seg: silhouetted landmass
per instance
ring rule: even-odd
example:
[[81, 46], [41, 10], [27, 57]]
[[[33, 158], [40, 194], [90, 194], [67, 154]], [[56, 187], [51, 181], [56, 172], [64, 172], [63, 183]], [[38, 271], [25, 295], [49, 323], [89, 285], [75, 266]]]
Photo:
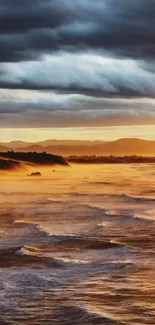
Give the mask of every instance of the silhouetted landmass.
[[59, 155], [64, 157], [71, 156], [90, 156], [94, 155], [99, 156], [109, 156], [111, 155], [117, 157], [138, 155], [136, 156], [150, 156], [155, 157], [155, 141], [133, 138], [124, 138], [113, 141], [102, 141], [68, 140], [47, 140], [35, 143], [31, 142], [28, 143], [23, 141], [12, 141], [8, 143], [0, 142], [0, 151], [6, 152], [12, 150], [18, 152], [34, 152], [41, 153], [44, 151], [50, 154]]
[[155, 163], [155, 157], [150, 157], [136, 156], [124, 156], [120, 157], [110, 156], [98, 156], [92, 155], [94, 156], [71, 156], [67, 158], [68, 161], [73, 163], [90, 164], [117, 164], [134, 163]]
[[9, 170], [23, 169], [23, 168], [20, 163], [21, 162], [16, 161], [1, 159], [0, 157], [0, 170], [6, 170], [11, 171]]
[[[94, 140], [96, 141], [82, 140], [65, 140], [50, 139], [46, 140], [37, 142], [27, 142], [18, 140], [14, 141], [6, 142], [0, 142], [0, 145], [4, 146], [8, 148], [7, 151], [9, 150], [18, 151], [24, 152], [26, 150], [23, 150], [24, 148], [30, 151], [38, 151], [36, 150], [30, 150], [30, 147], [33, 146], [39, 146], [43, 149], [42, 150], [48, 151], [45, 149], [49, 146], [55, 147], [62, 146], [73, 146], [71, 147], [80, 146], [93, 146], [99, 144], [104, 143], [107, 141]], [[0, 151], [2, 151], [1, 149]], [[37, 147], [36, 148], [37, 150]]]
[[40, 153], [32, 152], [24, 153], [26, 152], [17, 152], [10, 151], [6, 152], [0, 152], [0, 156], [9, 159], [13, 159], [13, 160], [26, 162], [38, 164], [45, 165], [57, 165], [55, 164], [67, 166], [68, 164], [66, 160], [61, 156], [51, 155], [53, 154], [48, 154], [45, 152]]

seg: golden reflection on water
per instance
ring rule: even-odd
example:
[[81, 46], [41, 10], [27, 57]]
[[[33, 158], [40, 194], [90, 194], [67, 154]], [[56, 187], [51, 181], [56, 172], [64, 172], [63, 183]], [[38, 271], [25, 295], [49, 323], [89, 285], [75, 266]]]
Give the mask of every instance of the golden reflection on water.
[[[72, 165], [68, 167], [37, 167], [25, 165], [26, 171], [15, 173], [1, 173], [0, 178], [1, 188], [0, 192], [1, 204], [0, 208], [1, 220], [0, 240], [1, 268], [1, 277], [6, 286], [3, 293], [5, 304], [12, 306], [9, 312], [3, 310], [4, 319], [16, 321], [19, 325], [21, 320], [25, 324], [29, 324], [32, 319], [34, 324], [64, 324], [127, 324], [139, 325], [154, 324], [155, 316], [155, 284], [154, 275], [155, 267], [154, 263], [155, 259], [155, 165], [127, 165]], [[58, 237], [64, 236], [66, 241], [52, 242], [52, 236]], [[29, 173], [40, 171], [42, 176], [34, 177], [28, 176]], [[91, 314], [97, 315], [102, 319], [92, 318]], [[19, 307], [13, 304], [15, 299], [18, 303]], [[37, 300], [35, 293], [39, 296], [41, 300]], [[32, 292], [31, 300], [28, 295]], [[9, 296], [7, 289], [9, 285]]]

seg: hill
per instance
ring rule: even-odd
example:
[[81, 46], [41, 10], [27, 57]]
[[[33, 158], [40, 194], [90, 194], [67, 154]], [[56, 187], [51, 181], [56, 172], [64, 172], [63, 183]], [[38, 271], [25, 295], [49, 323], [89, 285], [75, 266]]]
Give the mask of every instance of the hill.
[[5, 152], [7, 152], [9, 148], [5, 146], [0, 144], [0, 151]]
[[53, 139], [49, 140], [46, 140], [38, 142], [28, 142], [17, 140], [18, 141], [4, 142], [0, 142], [0, 145], [2, 145], [12, 150], [21, 151], [26, 150], [27, 147], [27, 150], [32, 150], [30, 149], [36, 146], [40, 146], [43, 149], [52, 146], [52, 147], [63, 146], [68, 146], [72, 147], [79, 146], [85, 146], [90, 147], [101, 143], [105, 143], [107, 141], [94, 141], [76, 140], [60, 140]]
[[23, 169], [21, 170], [25, 169], [24, 168], [20, 162], [7, 159], [4, 159], [0, 158], [0, 171], [4, 170], [8, 171], [19, 170]]
[[97, 141], [99, 140], [95, 141], [81, 140], [59, 140], [53, 139], [51, 140], [47, 140], [39, 142], [37, 143], [40, 145], [45, 148], [45, 147], [54, 146], [54, 147], [57, 146], [89, 146], [87, 147], [92, 146], [96, 144], [104, 143], [107, 141]]
[[[74, 155], [82, 156], [85, 155], [98, 155], [107, 156], [111, 155], [118, 156], [130, 156], [132, 155], [155, 156], [155, 141], [151, 141], [134, 138], [126, 138], [113, 141], [109, 142], [101, 141], [90, 141], [68, 140], [46, 140], [41, 142], [35, 143], [28, 143], [20, 141], [14, 141], [7, 144], [10, 149], [11, 146], [16, 147], [13, 151], [22, 152], [35, 152], [39, 153], [46, 152], [50, 154], [59, 155], [66, 157]], [[4, 152], [8, 151], [6, 144], [2, 146], [1, 142], [0, 151]], [[20, 147], [17, 146], [20, 144]]]
[[9, 160], [11, 159], [15, 161], [32, 163], [40, 165], [62, 165], [67, 166], [68, 164], [66, 160], [63, 157], [50, 154], [43, 153], [27, 152], [29, 153], [20, 152], [16, 152], [10, 151], [12, 152], [0, 152], [0, 157], [5, 158]]
[[6, 146], [4, 147], [11, 149], [9, 150], [14, 150], [19, 147], [26, 147], [31, 145], [31, 143], [23, 141], [18, 140], [16, 141], [4, 142], [0, 142], [0, 145]]
[[56, 155], [60, 155], [60, 154], [66, 157], [72, 155], [102, 155], [107, 156], [112, 155], [117, 156], [136, 155], [151, 156], [155, 156], [155, 141], [150, 141], [139, 139], [134, 138], [132, 139], [120, 139], [115, 141], [107, 142], [94, 142], [88, 145], [88, 144], [83, 143], [80, 145], [60, 145], [50, 146], [52, 145], [42, 148], [39, 144], [38, 148], [37, 146], [31, 146], [24, 149], [22, 150], [25, 151], [30, 151], [34, 148], [34, 151], [40, 152], [43, 150], [47, 152], [48, 153], [52, 153]]
[[121, 139], [101, 145], [96, 146], [95, 150], [95, 154], [110, 155], [118, 156], [122, 156], [129, 155], [127, 156], [134, 155], [153, 156], [155, 156], [155, 141], [151, 141], [134, 138], [128, 139], [130, 138], [123, 138], [125, 139]]
[[20, 152], [34, 152], [41, 153], [45, 150], [44, 149], [41, 145], [37, 144], [31, 144], [33, 145], [22, 147], [18, 147], [20, 148], [15, 149], [15, 151]]

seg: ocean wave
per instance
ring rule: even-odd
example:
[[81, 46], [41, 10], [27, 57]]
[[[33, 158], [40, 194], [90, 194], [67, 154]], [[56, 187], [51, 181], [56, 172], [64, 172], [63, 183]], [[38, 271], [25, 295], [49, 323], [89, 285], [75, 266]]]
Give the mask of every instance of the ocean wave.
[[88, 264], [93, 262], [90, 260], [79, 259], [75, 257], [66, 255], [65, 257], [62, 252], [62, 256], [55, 256], [55, 254], [53, 253], [47, 253], [46, 251], [33, 247], [23, 246], [25, 247], [22, 247], [14, 253], [17, 255], [24, 256], [37, 256], [41, 258], [44, 257], [49, 258], [49, 260], [54, 262], [56, 266], [57, 265], [60, 266], [71, 265], [69, 266], [80, 264]]
[[63, 264], [59, 261], [58, 261], [54, 258], [50, 258], [50, 259], [34, 248], [26, 246], [24, 247], [15, 247], [2, 250], [0, 250], [0, 268], [16, 268], [28, 266], [32, 268], [40, 268], [51, 267], [58, 268], [63, 267]]
[[155, 189], [151, 189], [141, 192], [143, 194], [155, 194]]
[[122, 198], [128, 200], [132, 200], [140, 202], [139, 201], [142, 203], [143, 202], [155, 202], [155, 198], [151, 197], [141, 196], [135, 196], [127, 194], [123, 194], [119, 196], [121, 197], [119, 198]]
[[69, 193], [67, 194], [71, 197], [88, 197], [88, 199], [92, 198], [103, 197], [101, 198], [106, 198], [111, 200], [116, 199], [120, 200], [121, 199], [131, 201], [144, 202], [151, 202], [151, 201], [155, 202], [155, 197], [147, 196], [139, 196], [128, 194], [116, 194], [112, 193], [108, 194], [102, 193], [93, 194], [89, 193], [84, 193], [77, 192], [73, 193]]
[[102, 211], [106, 212], [107, 210], [103, 207], [105, 206], [101, 206], [100, 202], [99, 204], [86, 204], [80, 205], [81, 207], [84, 206], [90, 209], [102, 210], [100, 211], [104, 212]]
[[[88, 303], [88, 306], [81, 302], [76, 302], [76, 300], [68, 297], [64, 297], [66, 298], [57, 300], [57, 303], [49, 298], [47, 301], [45, 299], [46, 304], [40, 304], [34, 308], [27, 309], [26, 318], [25, 316], [24, 323], [26, 325], [28, 325], [33, 323], [37, 325], [49, 324], [80, 325], [96, 325], [94, 324], [103, 325], [124, 325], [121, 321], [116, 320], [111, 316], [105, 313], [105, 315], [98, 310], [92, 307]], [[5, 321], [5, 315], [3, 316], [4, 322], [1, 323], [1, 325], [9, 325], [17, 323], [18, 319], [23, 319], [24, 312], [24, 308], [17, 307], [11, 312], [4, 312], [7, 316]], [[27, 306], [31, 307], [30, 302], [27, 302]], [[47, 299], [47, 297], [44, 298]], [[48, 304], [51, 303], [51, 305]]]
[[[89, 199], [93, 197], [93, 198], [100, 197], [109, 197], [109, 194], [102, 193], [98, 193], [82, 192], [68, 192], [64, 197], [66, 196], [66, 198], [69, 197], [67, 198], [72, 198], [76, 197], [74, 198], [78, 197], [76, 198], [80, 197], [79, 198], [83, 197], [85, 198], [87, 197]], [[111, 195], [114, 196], [115, 196], [115, 194]]]
[[17, 255], [25, 256], [24, 255], [39, 256], [41, 254], [41, 250], [35, 247], [27, 246], [23, 246], [25, 247], [22, 247], [14, 253]]
[[80, 196], [78, 197], [84, 196], [88, 196], [91, 194], [87, 193], [74, 192], [70, 192], [66, 194], [69, 194], [67, 195], [74, 197], [74, 196], [76, 197]]
[[154, 210], [154, 214], [151, 215], [151, 213], [146, 212], [146, 214], [135, 213], [134, 218], [137, 219], [143, 220], [146, 221], [155, 222], [155, 212]]
[[30, 226], [32, 231], [36, 230], [36, 236], [38, 232], [38, 236], [39, 235], [54, 236], [60, 235], [62, 234], [55, 234], [49, 229], [47, 224], [45, 223], [43, 224], [42, 222], [41, 224], [36, 221], [21, 220], [19, 219], [20, 220], [15, 220], [14, 222], [15, 224], [19, 224], [27, 226]]
[[126, 224], [138, 225], [138, 224], [142, 225], [154, 222], [155, 220], [155, 214], [153, 215], [148, 214], [148, 211], [145, 212], [145, 214], [137, 213], [139, 212], [135, 213], [133, 211], [127, 210], [127, 211], [123, 209], [124, 210], [120, 210], [112, 211], [114, 210], [109, 211], [109, 210], [104, 213], [108, 216], [112, 216], [117, 218], [115, 220], [110, 218], [109, 220], [104, 221], [97, 225], [100, 227], [108, 226], [110, 227], [116, 223], [118, 227], [119, 222], [122, 227], [124, 224], [128, 225]]
[[79, 266], [86, 265], [90, 264], [90, 269], [94, 266], [95, 268], [100, 266], [104, 269], [109, 269], [109, 270], [127, 267], [130, 263], [126, 261], [108, 262], [100, 257], [88, 257], [85, 255], [77, 254], [78, 250], [82, 254], [82, 250], [95, 249], [109, 249], [114, 248], [123, 247], [123, 245], [119, 243], [114, 242], [100, 243], [90, 243], [86, 245], [85, 242], [80, 245], [66, 245], [62, 243], [53, 245], [35, 247], [33, 246], [12, 247], [4, 250], [0, 250], [0, 268], [21, 268], [25, 267], [36, 268], [50, 268], [48, 267], [57, 268]]
[[111, 182], [105, 181], [95, 181], [93, 182], [89, 182], [89, 184], [94, 185], [112, 185], [112, 186], [117, 184]]
[[57, 204], [61, 203], [59, 204], [64, 203], [65, 203], [65, 200], [62, 200], [51, 197], [49, 197], [45, 199], [44, 202], [45, 203], [50, 203], [48, 202], [53, 203], [59, 203]]
[[67, 306], [64, 305], [62, 310], [60, 306], [55, 312], [58, 318], [57, 319], [60, 317], [61, 320], [59, 324], [73, 325], [80, 325], [84, 324], [89, 325], [96, 325], [94, 324], [103, 325], [103, 324], [110, 325], [122, 325], [121, 322], [118, 321], [113, 319], [109, 316], [105, 316], [101, 315], [99, 311], [97, 313], [97, 310], [95, 311], [92, 310], [87, 307], [81, 305], [77, 306], [73, 305]]
[[77, 236], [73, 234], [72, 234], [65, 232], [64, 234], [64, 230], [60, 231], [59, 230], [55, 231], [57, 230], [53, 231], [46, 223], [44, 224], [37, 224], [36, 222], [36, 227], [40, 232], [45, 234], [47, 236], [51, 236], [49, 237], [57, 239], [62, 238], [73, 238]]
[[125, 245], [119, 242], [113, 241], [105, 241], [94, 238], [90, 238], [71, 236], [59, 236], [57, 241], [53, 242], [53, 241], [47, 245], [38, 245], [37, 248], [38, 248], [45, 251], [43, 252], [55, 252], [53, 253], [60, 252], [79, 252], [91, 250], [100, 250], [115, 249], [125, 247]]

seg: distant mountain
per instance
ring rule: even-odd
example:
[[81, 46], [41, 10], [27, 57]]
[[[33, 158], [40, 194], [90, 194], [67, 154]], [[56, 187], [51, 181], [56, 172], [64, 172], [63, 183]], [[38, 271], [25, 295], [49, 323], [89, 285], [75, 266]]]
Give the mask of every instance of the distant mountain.
[[117, 156], [134, 155], [155, 156], [155, 141], [150, 141], [139, 139], [133, 138], [131, 139], [120, 139], [115, 141], [109, 142], [101, 142], [98, 144], [94, 143], [90, 146], [86, 145], [70, 146], [64, 146], [60, 145], [56, 146], [49, 146], [43, 149], [49, 153], [60, 154], [60, 152], [63, 156], [78, 155], [103, 155], [107, 156], [112, 155]]
[[6, 152], [11, 149], [7, 147], [0, 144], [0, 151], [5, 152]]
[[43, 149], [47, 152], [55, 154], [60, 154], [60, 152], [61, 152], [63, 156], [76, 155], [85, 155], [86, 153], [91, 154], [93, 154], [96, 146], [82, 145], [75, 145], [77, 146], [71, 145], [73, 146], [65, 145], [60, 145], [56, 146], [49, 146]]
[[27, 147], [31, 145], [31, 143], [26, 142], [18, 140], [17, 141], [5, 142], [0, 142], [0, 145], [4, 145], [5, 147], [10, 149], [13, 150], [14, 150], [19, 147]]
[[[126, 138], [113, 141], [109, 142], [101, 141], [90, 141], [68, 140], [48, 140], [36, 143], [28, 143], [21, 141], [14, 141], [7, 144], [10, 149], [20, 152], [39, 152], [37, 153], [45, 152], [57, 155], [61, 155], [65, 157], [75, 155], [98, 155], [98, 156], [102, 155], [107, 156], [112, 155], [116, 156], [135, 155], [151, 156], [155, 156], [155, 141], [150, 141], [134, 138]], [[9, 150], [5, 144], [2, 149], [0, 147], [0, 151], [5, 151]], [[11, 147], [17, 147], [15, 149]], [[18, 146], [19, 144], [22, 146]]]
[[44, 148], [41, 146], [37, 144], [33, 144], [29, 146], [19, 147], [16, 149], [15, 150], [15, 151], [22, 152], [35, 152], [40, 153], [44, 151]]
[[43, 148], [45, 148], [51, 146], [57, 146], [61, 145], [66, 146], [92, 146], [96, 144], [105, 143], [105, 141], [94, 141], [76, 140], [62, 140], [50, 139], [52, 140], [48, 140], [37, 142], [28, 142], [17, 140], [18, 141], [4, 142], [0, 142], [0, 145], [3, 145], [8, 148], [12, 150], [16, 150], [20, 151], [20, 149], [27, 148], [33, 146], [39, 145], [40, 146]]
[[57, 154], [62, 154], [63, 156], [76, 155], [103, 155], [107, 156], [112, 155], [117, 156], [134, 155], [155, 156], [155, 141], [150, 141], [139, 139], [134, 138], [132, 139], [120, 139], [115, 141], [109, 142], [100, 142], [99, 144], [94, 143], [90, 146], [86, 145], [71, 146], [67, 145], [49, 146], [43, 149], [46, 151], [50, 153]]
[[81, 140], [59, 140], [54, 139], [50, 140], [47, 140], [39, 142], [37, 143], [43, 147], [56, 146], [92, 146], [96, 144], [104, 143], [107, 141], [102, 141], [96, 140], [98, 141]]
[[122, 156], [129, 155], [138, 155], [151, 156], [155, 156], [155, 141], [150, 141], [134, 138], [123, 138], [125, 139], [121, 139], [111, 142], [107, 143], [103, 145], [100, 145], [96, 147], [96, 153], [101, 153], [105, 155], [112, 155], [117, 156], [124, 155]]
[[42, 145], [35, 144], [37, 145], [33, 145], [26, 147], [20, 147], [15, 150], [15, 151], [22, 152], [36, 152], [40, 153], [44, 151], [51, 154], [67, 156], [72, 155], [79, 155], [92, 154], [96, 151], [96, 145], [89, 145], [91, 144], [86, 145], [80, 144], [82, 145], [52, 145], [45, 147], [40, 146]]

